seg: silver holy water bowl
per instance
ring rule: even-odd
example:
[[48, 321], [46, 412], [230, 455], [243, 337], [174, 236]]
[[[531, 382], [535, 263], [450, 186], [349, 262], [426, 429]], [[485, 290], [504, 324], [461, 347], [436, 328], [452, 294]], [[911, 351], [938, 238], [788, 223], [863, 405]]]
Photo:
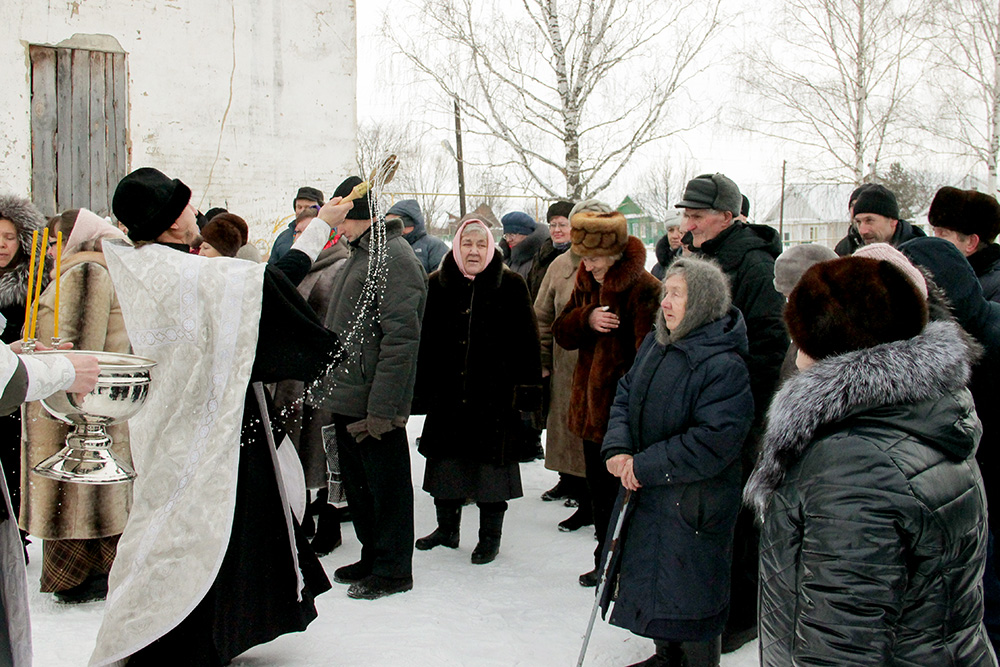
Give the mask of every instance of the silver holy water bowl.
[[127, 421], [141, 409], [147, 398], [152, 369], [157, 363], [147, 358], [126, 354], [80, 350], [71, 352], [93, 356], [99, 360], [100, 368], [97, 384], [92, 391], [86, 394], [56, 393], [40, 402], [53, 417], [68, 424], [72, 427], [60, 452], [46, 459], [33, 469], [38, 475], [59, 481], [92, 484], [112, 484], [134, 479], [136, 475], [132, 467], [117, 457], [111, 449], [112, 441], [106, 430], [107, 426]]

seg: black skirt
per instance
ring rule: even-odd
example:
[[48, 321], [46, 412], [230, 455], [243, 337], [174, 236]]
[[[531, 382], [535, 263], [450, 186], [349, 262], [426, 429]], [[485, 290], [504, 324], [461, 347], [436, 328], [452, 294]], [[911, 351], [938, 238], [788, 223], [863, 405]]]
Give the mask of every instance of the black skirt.
[[500, 465], [448, 458], [428, 458], [425, 470], [423, 489], [437, 499], [470, 499], [476, 502], [489, 503], [505, 501], [523, 496], [518, 463]]

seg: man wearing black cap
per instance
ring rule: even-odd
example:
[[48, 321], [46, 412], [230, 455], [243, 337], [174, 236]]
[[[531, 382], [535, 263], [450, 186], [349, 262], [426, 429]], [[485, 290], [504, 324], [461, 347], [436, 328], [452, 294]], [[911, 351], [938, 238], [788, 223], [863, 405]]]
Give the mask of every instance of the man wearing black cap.
[[950, 242], [967, 258], [981, 284], [987, 300], [1000, 302], [1000, 246], [994, 242], [1000, 230], [1000, 205], [994, 196], [972, 190], [963, 190], [946, 186], [939, 190], [932, 201], [928, 216], [934, 235]]
[[838, 243], [835, 250], [841, 256], [852, 254], [861, 246], [876, 243], [887, 243], [895, 247], [911, 239], [927, 236], [921, 229], [904, 220], [900, 220], [898, 204], [894, 193], [880, 184], [864, 184], [853, 191], [849, 206], [852, 219], [852, 224], [847, 236]]
[[293, 206], [296, 218], [291, 221], [286, 229], [281, 232], [275, 240], [267, 263], [274, 265], [291, 247], [294, 241], [296, 221], [300, 213], [311, 206], [321, 208], [324, 204], [324, 197], [322, 191], [308, 186], [302, 186], [298, 191], [293, 201]]
[[[267, 417], [269, 400], [261, 384], [284, 379], [313, 380], [330, 363], [339, 348], [336, 336], [323, 327], [282, 271], [262, 264], [198, 257], [187, 252], [198, 231], [189, 187], [155, 169], [142, 168], [126, 176], [118, 185], [111, 206], [136, 246], [106, 243], [104, 251], [135, 353], [158, 362], [144, 411], [130, 422], [130, 441], [140, 479], [135, 483], [133, 505], [109, 579], [110, 593], [91, 663], [103, 665], [128, 658], [129, 665], [224, 665], [249, 648], [288, 632], [303, 631], [316, 615], [313, 598], [330, 587], [319, 561], [299, 533], [277, 466], [276, 441]], [[351, 206], [331, 201], [288, 254], [310, 262]]]
[[[368, 197], [358, 199], [339, 228], [351, 245], [351, 254], [331, 286], [331, 305], [324, 324], [347, 345], [345, 362], [332, 370], [310, 391], [309, 404], [332, 412], [342, 477], [357, 536], [362, 546], [360, 561], [335, 570], [334, 581], [349, 585], [348, 597], [371, 600], [412, 589], [412, 556], [414, 543], [413, 498], [408, 441], [404, 427], [409, 416], [416, 373], [416, 363], [427, 284], [427, 275], [404, 236], [402, 218], [385, 219], [384, 234], [375, 235]], [[351, 176], [336, 189], [335, 196], [346, 196], [362, 180]], [[369, 262], [374, 253], [384, 253], [384, 262]]]
[[[760, 436], [766, 411], [778, 383], [780, 371], [789, 342], [782, 316], [785, 300], [774, 288], [774, 262], [783, 249], [777, 231], [768, 226], [746, 223], [735, 219], [741, 212], [743, 198], [736, 183], [721, 173], [700, 175], [687, 184], [683, 198], [675, 207], [683, 209], [682, 230], [686, 233], [683, 242], [699, 254], [715, 259], [729, 279], [733, 304], [739, 308], [746, 322], [749, 347], [747, 358], [755, 407], [754, 425], [743, 448], [743, 475], [746, 479], [755, 462], [757, 441]], [[757, 620], [757, 532], [752, 514], [744, 510], [739, 515], [735, 534], [729, 619], [722, 640], [722, 652], [733, 651], [756, 636]]]

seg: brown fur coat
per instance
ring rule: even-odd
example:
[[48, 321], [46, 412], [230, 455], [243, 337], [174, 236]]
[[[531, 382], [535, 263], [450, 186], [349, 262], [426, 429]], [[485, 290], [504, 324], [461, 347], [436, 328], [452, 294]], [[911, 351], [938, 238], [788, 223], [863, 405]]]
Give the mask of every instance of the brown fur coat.
[[[31, 472], [32, 467], [62, 448], [68, 427], [50, 416], [38, 401], [23, 406], [22, 457], [20, 527], [31, 534], [44, 539], [88, 539], [118, 535], [123, 531], [131, 504], [131, 483], [96, 486], [58, 482], [40, 477]], [[130, 346], [121, 311], [102, 252], [96, 251], [81, 251], [65, 259], [61, 265], [59, 333], [64, 342], [73, 342], [74, 349], [129, 353]], [[39, 340], [47, 342], [53, 334], [54, 283], [40, 297], [37, 330]], [[131, 462], [127, 423], [107, 428], [115, 443], [114, 450], [124, 461]]]
[[[556, 343], [567, 349], [580, 351], [572, 383], [572, 399], [568, 416], [569, 429], [584, 439], [599, 443], [603, 442], [618, 381], [630, 368], [640, 344], [652, 328], [660, 299], [661, 283], [645, 270], [645, 248], [637, 238], [629, 237], [622, 258], [608, 269], [603, 284], [598, 283], [581, 263], [576, 275], [576, 284], [572, 295], [562, 312], [551, 326]], [[589, 317], [593, 310], [605, 305], [620, 318], [619, 327], [607, 333], [598, 333], [590, 327]]]

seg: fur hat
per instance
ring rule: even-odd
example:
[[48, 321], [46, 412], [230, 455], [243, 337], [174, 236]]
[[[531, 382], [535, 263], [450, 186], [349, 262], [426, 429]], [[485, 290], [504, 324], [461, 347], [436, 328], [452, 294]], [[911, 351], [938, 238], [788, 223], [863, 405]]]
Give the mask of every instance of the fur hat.
[[237, 216], [228, 213], [215, 216], [202, 230], [202, 239], [213, 247], [222, 255], [228, 257], [234, 257], [243, 244], [241, 230], [238, 222], [242, 222], [245, 228], [245, 223]]
[[622, 253], [628, 241], [628, 228], [626, 219], [622, 213], [612, 208], [606, 203], [591, 199], [576, 204], [571, 211], [570, 219], [571, 227], [571, 251], [580, 257], [614, 256]]
[[299, 187], [297, 194], [293, 200], [293, 209], [296, 201], [302, 199], [315, 202], [321, 206], [324, 204], [324, 196], [321, 190], [307, 186]]
[[178, 179], [171, 179], [155, 168], [143, 167], [132, 172], [123, 178], [117, 186], [112, 201], [112, 209], [118, 220], [127, 227], [129, 238], [136, 242], [141, 241], [153, 241], [174, 224], [191, 200], [191, 190]]
[[731, 212], [734, 217], [740, 215], [743, 198], [736, 183], [721, 173], [703, 174], [689, 181], [685, 189], [682, 200], [676, 204], [674, 208], [709, 209]]
[[792, 339], [802, 351], [816, 360], [915, 336], [923, 330], [928, 318], [927, 302], [910, 279], [892, 263], [865, 257], [850, 256], [817, 264], [806, 271], [790, 295], [785, 312], [785, 320]]
[[881, 215], [887, 218], [899, 220], [899, 210], [897, 200], [893, 192], [878, 184], [871, 184], [860, 192], [855, 200], [853, 212], [855, 216], [862, 213], [869, 213]]
[[[370, 220], [372, 217], [369, 200], [371, 196], [370, 190], [368, 195], [359, 198], [353, 201], [353, 208], [347, 214], [345, 218], [355, 220]], [[363, 181], [358, 176], [351, 176], [344, 180], [335, 190], [333, 197], [345, 197], [350, 194], [354, 187]]]
[[556, 201], [549, 206], [546, 213], [546, 222], [550, 222], [555, 217], [564, 217], [569, 218], [574, 205], [572, 202], [566, 201]]
[[837, 259], [836, 253], [827, 247], [817, 244], [802, 244], [789, 247], [775, 259], [774, 268], [774, 287], [778, 292], [787, 297], [794, 288], [805, 271], [817, 263]]
[[1000, 204], [995, 197], [972, 190], [961, 190], [948, 185], [938, 190], [931, 204], [928, 214], [928, 221], [931, 226], [949, 229], [968, 236], [975, 234], [985, 243], [992, 243], [1000, 232]]
[[682, 257], [675, 260], [665, 272], [664, 281], [675, 275], [683, 276], [687, 286], [687, 299], [684, 316], [676, 328], [668, 333], [662, 309], [658, 309], [656, 324], [657, 341], [664, 345], [679, 340], [689, 333], [706, 324], [722, 318], [730, 309], [731, 301], [729, 280], [718, 265], [712, 261], [693, 257]]

